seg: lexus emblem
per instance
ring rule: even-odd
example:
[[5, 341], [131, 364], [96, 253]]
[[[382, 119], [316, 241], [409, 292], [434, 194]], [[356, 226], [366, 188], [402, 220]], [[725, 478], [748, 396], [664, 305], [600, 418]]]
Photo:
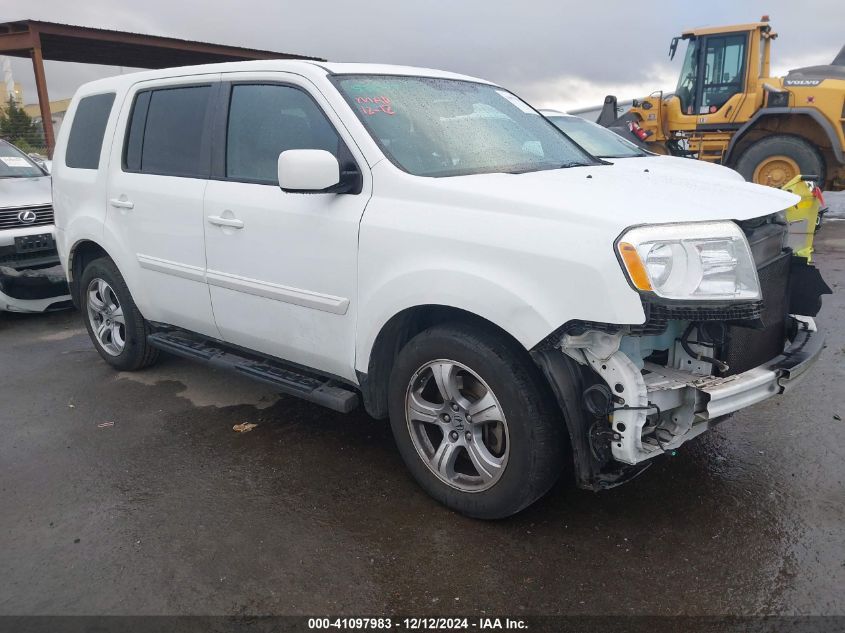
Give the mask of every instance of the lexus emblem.
[[37, 216], [35, 212], [31, 210], [26, 210], [18, 213], [17, 217], [20, 222], [24, 224], [31, 224], [37, 220]]

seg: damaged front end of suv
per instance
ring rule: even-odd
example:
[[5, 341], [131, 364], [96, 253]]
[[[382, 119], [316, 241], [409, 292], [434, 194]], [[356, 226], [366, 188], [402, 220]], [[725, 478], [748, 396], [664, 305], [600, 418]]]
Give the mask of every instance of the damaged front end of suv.
[[816, 268], [793, 253], [787, 245], [787, 224], [782, 212], [737, 223], [726, 221], [638, 226], [627, 229], [615, 242], [616, 253], [632, 287], [640, 293], [646, 320], [636, 326], [571, 320], [539, 344], [531, 353], [553, 387], [566, 419], [574, 455], [576, 480], [581, 487], [596, 490], [613, 487], [642, 472], [655, 457], [672, 451], [738, 410], [789, 390], [819, 355], [824, 341], [813, 320], [821, 307], [821, 296], [831, 292]]

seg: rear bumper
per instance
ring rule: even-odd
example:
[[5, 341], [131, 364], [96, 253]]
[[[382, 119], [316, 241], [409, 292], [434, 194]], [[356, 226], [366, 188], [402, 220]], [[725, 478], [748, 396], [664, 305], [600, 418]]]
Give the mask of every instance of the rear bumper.
[[703, 394], [705, 409], [698, 414], [703, 418], [713, 420], [765, 400], [772, 396], [783, 393], [793, 388], [816, 362], [824, 346], [824, 334], [818, 331], [812, 318], [802, 317], [800, 321], [801, 327], [792, 342], [782, 354], [763, 365], [739, 374], [701, 385], [691, 385]]

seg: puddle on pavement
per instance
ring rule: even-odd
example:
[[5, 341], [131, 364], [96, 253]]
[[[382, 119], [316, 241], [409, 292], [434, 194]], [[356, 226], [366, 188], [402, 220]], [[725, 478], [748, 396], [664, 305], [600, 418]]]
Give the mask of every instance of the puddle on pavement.
[[265, 409], [274, 405], [281, 396], [267, 385], [239, 377], [230, 372], [216, 370], [205, 365], [171, 358], [163, 358], [160, 363], [149, 369], [138, 372], [120, 372], [117, 379], [133, 381], [148, 386], [155, 386], [167, 382], [176, 382], [182, 387], [173, 395], [189, 400], [194, 406], [201, 407], [211, 406], [219, 408], [242, 405], [249, 405], [259, 409]]

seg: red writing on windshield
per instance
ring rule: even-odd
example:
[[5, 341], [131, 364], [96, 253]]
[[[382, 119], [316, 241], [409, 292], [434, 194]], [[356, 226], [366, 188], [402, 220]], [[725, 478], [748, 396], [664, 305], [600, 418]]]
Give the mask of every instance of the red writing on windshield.
[[356, 102], [359, 106], [361, 112], [369, 116], [380, 113], [391, 115], [395, 114], [389, 98], [385, 96], [360, 96], [356, 98]]

